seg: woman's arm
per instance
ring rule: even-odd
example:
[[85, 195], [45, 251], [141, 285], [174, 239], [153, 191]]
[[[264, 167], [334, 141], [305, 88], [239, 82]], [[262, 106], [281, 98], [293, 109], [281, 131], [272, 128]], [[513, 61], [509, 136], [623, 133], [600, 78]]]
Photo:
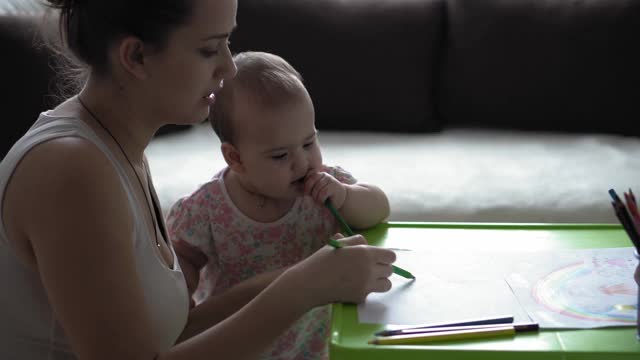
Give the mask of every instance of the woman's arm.
[[[77, 359], [105, 360], [190, 359], [247, 359], [257, 356], [293, 322], [312, 307], [334, 301], [359, 302], [371, 291], [387, 291], [390, 287], [391, 264], [395, 259], [394, 253], [388, 250], [365, 246], [350, 246], [339, 249], [324, 247], [310, 257], [286, 271], [244, 307], [218, 324], [162, 353], [155, 339], [141, 284], [138, 280], [132, 235], [133, 225], [126, 194], [122, 190], [120, 181], [111, 164], [99, 150], [85, 140], [70, 138], [62, 138], [39, 145], [26, 156], [16, 170], [8, 192], [19, 195], [23, 206], [16, 208], [17, 232], [24, 233], [32, 246], [40, 276], [56, 318], [62, 327]], [[363, 240], [360, 236], [350, 240]]]
[[138, 279], [132, 238], [133, 224], [127, 198], [117, 174], [103, 153], [87, 140], [76, 138], [59, 138], [37, 146], [28, 153], [17, 168], [7, 190], [7, 195], [20, 197], [15, 208], [15, 228], [27, 238], [33, 250], [36, 266], [55, 316], [63, 328], [72, 349], [79, 359], [152, 359], [158, 351], [158, 345], [154, 341], [154, 331], [145, 303], [143, 291]]
[[[209, 257], [200, 249], [181, 238], [183, 232], [170, 227], [169, 233], [174, 237], [172, 243], [185, 278], [189, 292], [191, 309], [188, 323], [177, 342], [181, 342], [195, 335], [220, 322], [244, 306], [281, 274], [285, 269], [280, 269], [260, 274], [237, 284], [218, 295], [209, 297], [195, 308], [192, 297], [198, 285], [202, 268], [210, 261]], [[209, 233], [202, 239], [197, 239], [195, 243], [200, 243], [213, 241]], [[170, 224], [174, 225], [176, 221], [180, 222], [181, 217], [186, 217], [182, 214], [176, 217], [170, 217]]]
[[191, 309], [187, 326], [186, 327], [178, 340], [178, 343], [190, 338], [215, 325], [236, 312], [254, 298], [286, 270], [283, 268], [258, 275], [253, 277], [238, 284], [219, 295], [210, 297], [197, 306]]
[[308, 258], [286, 270], [263, 291], [240, 310], [217, 325], [179, 344], [157, 360], [174, 359], [251, 359], [256, 357], [298, 318], [313, 307], [334, 302], [362, 302], [370, 292], [382, 292], [390, 290], [391, 284], [388, 278], [392, 272], [390, 264], [395, 261], [395, 254], [389, 250], [357, 244], [365, 244], [365, 239], [358, 235], [353, 237], [340, 240], [349, 246], [338, 249], [325, 246]]

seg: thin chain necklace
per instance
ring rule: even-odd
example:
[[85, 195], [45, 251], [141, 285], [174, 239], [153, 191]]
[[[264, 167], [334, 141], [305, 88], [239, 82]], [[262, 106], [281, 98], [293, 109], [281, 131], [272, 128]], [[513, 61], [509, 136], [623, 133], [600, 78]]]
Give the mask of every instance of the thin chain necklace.
[[[150, 213], [153, 224], [156, 245], [159, 247], [161, 246], [158, 238], [157, 224], [157, 220], [153, 214], [153, 211], [146, 196], [146, 192], [143, 183], [138, 174], [132, 162], [123, 148], [116, 138], [111, 132], [88, 107], [82, 100], [78, 94], [77, 98], [82, 107], [88, 112], [91, 116], [108, 134], [116, 144], [126, 159], [134, 173], [137, 179], [143, 193], [145, 197], [145, 201]], [[143, 161], [143, 167], [146, 173], [146, 168]]]
[[261, 209], [265, 207], [266, 199], [266, 197], [264, 195], [254, 194], [259, 197], [258, 203], [257, 206]]

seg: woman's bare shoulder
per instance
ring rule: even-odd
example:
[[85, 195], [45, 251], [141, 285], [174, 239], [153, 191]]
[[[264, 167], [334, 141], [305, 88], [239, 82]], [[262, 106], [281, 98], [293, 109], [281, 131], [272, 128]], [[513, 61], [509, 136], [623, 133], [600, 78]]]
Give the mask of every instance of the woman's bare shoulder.
[[[131, 227], [128, 217], [111, 215], [120, 213], [128, 215], [128, 207], [127, 197], [117, 173], [111, 162], [99, 148], [88, 140], [77, 137], [61, 137], [41, 143], [30, 150], [23, 158], [14, 171], [6, 190], [4, 204], [6, 222], [25, 231], [31, 230], [59, 222], [61, 223], [75, 219], [78, 223], [87, 222], [91, 217], [98, 216], [104, 217], [105, 221], [112, 220], [114, 224], [105, 224], [105, 226], [116, 225]], [[105, 208], [116, 210], [105, 215]]]
[[[106, 156], [98, 147], [89, 140], [79, 137], [61, 137], [46, 141], [35, 146], [25, 155], [16, 168], [12, 180], [18, 178], [20, 183], [40, 182], [44, 180], [51, 181], [59, 180], [63, 184], [75, 180], [85, 180], [90, 181], [104, 176], [115, 175], [115, 170]], [[56, 185], [59, 183], [55, 182], [49, 185]]]

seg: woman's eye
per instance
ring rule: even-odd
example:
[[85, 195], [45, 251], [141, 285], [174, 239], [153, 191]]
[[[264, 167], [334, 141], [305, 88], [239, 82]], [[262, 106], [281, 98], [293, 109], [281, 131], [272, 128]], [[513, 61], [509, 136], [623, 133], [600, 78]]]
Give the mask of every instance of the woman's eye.
[[203, 57], [208, 58], [214, 56], [218, 54], [218, 51], [205, 48], [202, 48], [198, 50]]

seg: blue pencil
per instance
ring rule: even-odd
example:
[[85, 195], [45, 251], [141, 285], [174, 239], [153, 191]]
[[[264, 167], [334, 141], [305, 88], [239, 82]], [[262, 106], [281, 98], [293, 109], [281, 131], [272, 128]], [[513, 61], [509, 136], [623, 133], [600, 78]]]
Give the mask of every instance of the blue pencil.
[[414, 331], [420, 329], [445, 328], [446, 327], [484, 325], [511, 324], [514, 320], [514, 316], [508, 315], [510, 316], [504, 316], [484, 318], [472, 319], [455, 322], [427, 324], [412, 326], [400, 329], [379, 331], [374, 335], [381, 336], [390, 336], [399, 335], [409, 331]]

